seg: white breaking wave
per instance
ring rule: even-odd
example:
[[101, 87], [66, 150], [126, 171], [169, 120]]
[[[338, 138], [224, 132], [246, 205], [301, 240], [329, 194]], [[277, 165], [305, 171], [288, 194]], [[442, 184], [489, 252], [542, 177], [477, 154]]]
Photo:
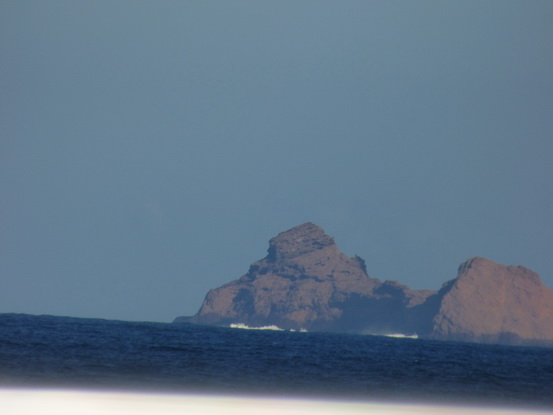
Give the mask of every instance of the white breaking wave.
[[271, 325], [258, 327], [251, 327], [246, 325], [242, 323], [233, 323], [229, 325], [232, 328], [246, 329], [253, 330], [269, 330], [280, 331], [284, 331], [284, 329], [282, 329], [275, 325]]
[[[228, 327], [235, 328], [253, 330], [266, 330], [281, 331], [285, 331], [285, 329], [283, 329], [275, 325], [262, 326], [258, 327], [250, 327], [243, 323], [233, 323]], [[307, 332], [307, 330], [302, 328], [298, 331], [301, 332]], [[296, 330], [292, 329], [291, 332], [295, 332], [299, 330]]]
[[399, 338], [405, 338], [418, 339], [418, 335], [417, 334], [409, 335], [398, 333], [392, 333], [390, 334], [385, 334], [384, 336], [388, 337]]

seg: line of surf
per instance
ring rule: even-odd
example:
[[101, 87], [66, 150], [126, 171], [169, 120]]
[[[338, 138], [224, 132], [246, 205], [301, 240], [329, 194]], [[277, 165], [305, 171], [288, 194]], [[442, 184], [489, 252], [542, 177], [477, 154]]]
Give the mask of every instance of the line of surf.
[[[286, 331], [286, 330], [279, 327], [275, 325], [271, 325], [255, 327], [252, 327], [242, 323], [233, 323], [229, 325], [230, 328], [234, 328], [252, 330], [265, 330], [282, 331]], [[301, 329], [298, 331], [303, 332], [307, 332], [307, 330], [303, 329]], [[292, 330], [288, 330], [288, 331], [295, 332], [298, 330]]]

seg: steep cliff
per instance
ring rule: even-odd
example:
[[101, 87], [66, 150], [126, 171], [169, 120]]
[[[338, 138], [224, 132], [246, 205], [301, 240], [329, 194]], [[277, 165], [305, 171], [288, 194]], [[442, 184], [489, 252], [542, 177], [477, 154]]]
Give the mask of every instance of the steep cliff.
[[208, 293], [199, 311], [190, 321], [194, 323], [223, 325], [242, 323], [253, 326], [274, 325], [287, 329], [298, 329], [380, 333], [411, 331], [407, 314], [408, 308], [421, 303], [434, 291], [415, 291], [395, 282], [384, 282], [368, 276], [364, 261], [358, 257], [349, 258], [340, 252], [334, 240], [319, 227], [312, 223], [306, 223], [282, 233], [270, 240], [268, 254], [265, 258], [252, 264], [247, 274], [238, 279]]

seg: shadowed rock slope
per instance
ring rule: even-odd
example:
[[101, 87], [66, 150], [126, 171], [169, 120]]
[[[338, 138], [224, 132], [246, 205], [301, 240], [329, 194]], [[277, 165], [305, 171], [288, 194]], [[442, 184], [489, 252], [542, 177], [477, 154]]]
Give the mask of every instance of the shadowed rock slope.
[[356, 256], [351, 258], [341, 253], [333, 239], [314, 223], [306, 223], [281, 233], [269, 241], [268, 256], [252, 264], [247, 274], [208, 293], [198, 313], [192, 317], [179, 317], [174, 322], [189, 322], [197, 324], [222, 325], [241, 323], [251, 326], [276, 325], [281, 328], [373, 334], [417, 334], [421, 337], [432, 339], [510, 344], [553, 345], [553, 291], [542, 284], [538, 275], [523, 266], [504, 266], [479, 257], [469, 259], [459, 267], [458, 277], [445, 283], [439, 291], [415, 290], [394, 281], [382, 281], [368, 276], [364, 261]]

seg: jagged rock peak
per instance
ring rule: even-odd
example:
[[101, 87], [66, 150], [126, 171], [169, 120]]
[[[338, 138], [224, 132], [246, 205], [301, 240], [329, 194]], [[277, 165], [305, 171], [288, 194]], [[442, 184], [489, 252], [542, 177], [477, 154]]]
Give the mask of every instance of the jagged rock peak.
[[458, 270], [458, 276], [460, 276], [464, 273], [469, 269], [470, 269], [473, 263], [475, 262], [477, 263], [482, 260], [486, 261], [486, 259], [481, 257], [471, 257], [469, 258], [459, 265]]
[[322, 228], [309, 221], [279, 234], [270, 240], [269, 244], [267, 260], [270, 262], [274, 262], [293, 258], [330, 247], [335, 247], [334, 239], [326, 234]]

